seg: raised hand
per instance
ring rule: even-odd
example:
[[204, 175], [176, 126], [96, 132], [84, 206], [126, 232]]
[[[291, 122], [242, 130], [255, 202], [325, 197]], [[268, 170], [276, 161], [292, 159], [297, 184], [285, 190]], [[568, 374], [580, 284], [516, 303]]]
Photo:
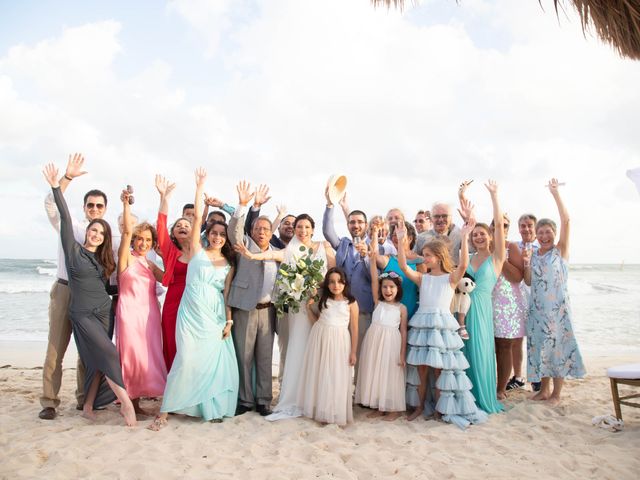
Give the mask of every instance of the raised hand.
[[277, 208], [277, 216], [281, 218], [284, 218], [286, 215], [288, 210], [286, 205], [282, 204], [281, 205], [277, 205], [276, 210]]
[[396, 226], [395, 232], [397, 237], [399, 241], [403, 240], [406, 236], [406, 227], [403, 221], [399, 221], [397, 225]]
[[209, 196], [205, 193], [205, 203], [206, 205], [218, 208], [223, 208], [221, 207], [225, 204], [224, 203], [223, 201], [215, 197]]
[[65, 173], [65, 176], [71, 179], [78, 177], [87, 173], [87, 172], [82, 169], [83, 167], [84, 159], [83, 155], [79, 153], [72, 154], [74, 155], [69, 155], [69, 158]]
[[475, 205], [465, 198], [460, 197], [460, 208], [457, 209], [460, 215], [465, 222], [475, 217], [474, 208], [475, 210]]
[[492, 195], [496, 195], [498, 192], [498, 185], [496, 181], [491, 179], [489, 179], [485, 185], [485, 186], [490, 193]]
[[49, 184], [53, 188], [58, 188], [59, 184], [58, 176], [59, 174], [58, 170], [52, 162], [44, 166], [43, 173], [45, 179]]
[[339, 203], [341, 207], [343, 210], [347, 210], [348, 208], [347, 193], [346, 190], [341, 198], [340, 197]]
[[254, 193], [254, 201], [253, 206], [256, 208], [261, 208], [261, 206], [269, 201], [271, 197], [269, 195], [269, 189], [267, 185], [261, 183], [256, 189]]
[[559, 182], [557, 178], [553, 178], [551, 179], [550, 179], [547, 185], [547, 187], [552, 194], [554, 195], [559, 192], [559, 187], [565, 184]]
[[465, 221], [465, 223], [461, 229], [461, 233], [463, 237], [468, 237], [475, 227], [476, 223], [476, 222], [475, 218], [471, 217]]
[[328, 184], [325, 188], [325, 193], [324, 191], [326, 202], [326, 206], [328, 207], [332, 207], [333, 205], [329, 195], [329, 186]]
[[175, 188], [175, 183], [170, 183], [163, 175], [156, 174], [155, 179], [155, 184], [156, 188], [160, 194], [160, 195], [164, 197], [168, 197], [172, 193]]
[[204, 184], [206, 180], [207, 174], [206, 170], [202, 167], [198, 167], [195, 171], [195, 175], [196, 185], [197, 188], [200, 188], [204, 187]]
[[458, 192], [458, 196], [462, 202], [462, 199], [466, 199], [466, 191], [467, 189], [473, 181], [474, 180], [465, 180], [460, 184]]
[[252, 199], [256, 192], [251, 192], [251, 186], [249, 182], [243, 180], [238, 183], [236, 187], [238, 193], [239, 205], [247, 205], [250, 200]]

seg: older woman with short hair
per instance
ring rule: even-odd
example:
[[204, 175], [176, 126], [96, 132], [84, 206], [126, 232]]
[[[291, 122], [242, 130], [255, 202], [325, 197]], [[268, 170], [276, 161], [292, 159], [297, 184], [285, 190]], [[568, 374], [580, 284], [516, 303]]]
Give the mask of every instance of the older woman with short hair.
[[549, 219], [540, 219], [536, 225], [536, 235], [539, 245], [538, 250], [525, 249], [523, 253], [525, 282], [531, 286], [531, 299], [527, 329], [528, 380], [532, 382], [541, 381], [540, 391], [533, 396], [533, 400], [546, 401], [553, 407], [560, 403], [564, 379], [568, 377], [582, 378], [586, 373], [571, 322], [571, 311], [568, 292], [568, 270], [570, 219], [568, 212], [561, 198], [557, 179], [551, 179], [548, 186], [557, 206], [561, 222], [559, 235], [555, 222]]

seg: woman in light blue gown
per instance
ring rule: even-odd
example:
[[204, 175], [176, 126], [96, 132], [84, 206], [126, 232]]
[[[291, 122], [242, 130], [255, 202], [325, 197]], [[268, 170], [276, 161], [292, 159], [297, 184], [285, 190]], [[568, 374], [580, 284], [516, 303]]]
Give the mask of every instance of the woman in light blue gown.
[[[191, 247], [186, 280], [186, 286], [179, 306], [176, 328], [176, 339], [177, 353], [168, 376], [160, 414], [148, 428], [158, 430], [166, 426], [169, 412], [204, 418], [208, 421], [220, 422], [225, 417], [231, 417], [235, 414], [239, 385], [239, 375], [236, 357], [230, 333], [232, 324], [230, 308], [226, 307], [223, 292], [228, 292], [233, 274], [234, 253], [227, 239], [227, 226], [222, 222], [215, 222], [206, 229], [209, 246], [205, 249], [201, 248], [199, 228], [192, 228]], [[202, 219], [202, 201], [206, 172], [201, 168], [196, 170], [195, 219]]]
[[[502, 411], [503, 407], [497, 398], [497, 386], [492, 297], [492, 291], [497, 279], [497, 273], [501, 272], [506, 256], [503, 216], [498, 201], [498, 184], [490, 179], [485, 185], [490, 192], [493, 208], [494, 234], [487, 224], [477, 223], [471, 235], [471, 242], [476, 252], [471, 256], [467, 271], [474, 279], [476, 287], [471, 294], [471, 305], [466, 317], [466, 327], [470, 337], [465, 342], [464, 353], [470, 365], [467, 374], [473, 385], [472, 393], [481, 409], [490, 414]], [[466, 184], [462, 184], [460, 196], [463, 197]]]

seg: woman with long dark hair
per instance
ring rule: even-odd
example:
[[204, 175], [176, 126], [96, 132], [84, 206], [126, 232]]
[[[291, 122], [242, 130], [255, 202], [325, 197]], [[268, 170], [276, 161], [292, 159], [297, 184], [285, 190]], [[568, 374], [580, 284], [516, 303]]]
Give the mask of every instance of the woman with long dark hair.
[[55, 201], [60, 214], [60, 233], [69, 279], [69, 287], [72, 293], [69, 311], [75, 343], [81, 359], [85, 366], [84, 399], [83, 416], [92, 420], [96, 419], [94, 408], [106, 406], [117, 398], [121, 401], [121, 412], [128, 426], [136, 426], [136, 421], [134, 407], [124, 387], [118, 354], [109, 334], [110, 322], [111, 299], [107, 293], [110, 275], [116, 269], [111, 244], [111, 230], [108, 223], [101, 219], [92, 220], [87, 227], [84, 245], [77, 243], [74, 238], [70, 216], [66, 202], [59, 186], [58, 169], [52, 164], [48, 164], [43, 171], [46, 180], [52, 188]]
[[[168, 376], [160, 414], [148, 428], [158, 430], [167, 425], [168, 413], [173, 412], [201, 418], [208, 421], [221, 422], [224, 417], [231, 417], [235, 414], [239, 385], [239, 372], [231, 332], [233, 323], [230, 307], [226, 306], [225, 297], [229, 291], [234, 272], [235, 253], [227, 241], [227, 224], [215, 220], [207, 228], [208, 248], [202, 248], [199, 235], [200, 229], [198, 223], [191, 230], [191, 242], [186, 284], [179, 308], [176, 327], [176, 356]], [[206, 179], [206, 171], [200, 167], [196, 172], [195, 218], [197, 222], [202, 218], [204, 183]]]

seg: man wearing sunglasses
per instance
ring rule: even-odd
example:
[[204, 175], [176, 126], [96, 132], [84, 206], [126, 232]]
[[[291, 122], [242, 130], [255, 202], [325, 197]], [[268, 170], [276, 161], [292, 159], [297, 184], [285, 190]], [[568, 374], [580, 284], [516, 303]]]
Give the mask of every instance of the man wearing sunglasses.
[[[71, 337], [72, 330], [68, 313], [70, 301], [70, 290], [68, 286], [68, 277], [59, 235], [60, 229], [60, 217], [51, 192], [45, 199], [45, 208], [49, 221], [58, 234], [58, 249], [57, 278], [52, 287], [48, 312], [49, 316], [49, 331], [47, 351], [43, 368], [43, 391], [40, 400], [42, 408], [39, 414], [40, 419], [51, 420], [56, 417], [56, 408], [60, 405], [59, 393], [62, 376], [62, 362]], [[73, 222], [74, 239], [80, 244], [84, 244], [86, 232], [86, 228], [91, 220], [103, 218], [107, 207], [107, 197], [101, 190], [91, 190], [85, 194], [83, 204], [84, 220]], [[65, 173], [60, 180], [60, 188], [63, 193], [73, 179], [86, 173], [83, 169], [84, 157], [80, 154], [70, 155]], [[84, 366], [78, 357], [77, 366], [77, 388], [76, 393], [77, 407], [81, 410], [84, 403]]]

